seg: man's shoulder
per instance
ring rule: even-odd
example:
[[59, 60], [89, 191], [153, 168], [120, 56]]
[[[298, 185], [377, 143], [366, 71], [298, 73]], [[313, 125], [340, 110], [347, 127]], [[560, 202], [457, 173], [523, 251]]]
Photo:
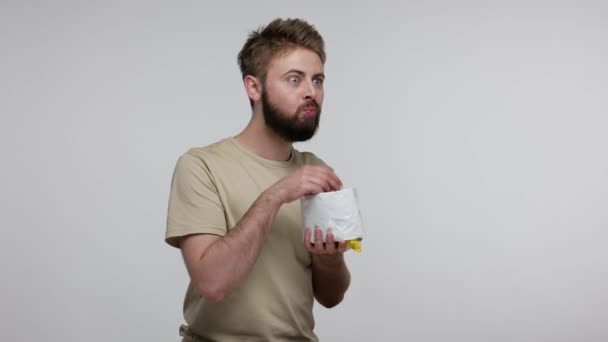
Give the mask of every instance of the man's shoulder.
[[238, 156], [234, 151], [230, 138], [225, 138], [201, 147], [191, 147], [185, 152], [180, 155], [177, 161], [176, 170], [188, 170], [197, 174], [204, 172], [211, 174], [223, 169], [232, 167], [233, 163], [238, 160]]
[[221, 158], [227, 157], [234, 148], [231, 143], [230, 138], [225, 138], [218, 141], [209, 144], [205, 146], [197, 147], [191, 147], [184, 153], [182, 157], [193, 158], [198, 160], [205, 161]]
[[301, 164], [306, 165], [328, 166], [329, 166], [326, 162], [317, 155], [315, 153], [308, 151], [300, 151], [296, 150], [296, 151], [299, 156], [298, 158], [300, 159]]

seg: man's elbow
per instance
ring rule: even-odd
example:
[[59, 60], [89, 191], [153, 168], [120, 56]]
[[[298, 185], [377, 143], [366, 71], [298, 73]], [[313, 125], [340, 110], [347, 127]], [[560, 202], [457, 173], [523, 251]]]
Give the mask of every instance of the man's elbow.
[[199, 283], [197, 287], [200, 296], [204, 298], [209, 301], [216, 303], [222, 301], [226, 296], [228, 291], [226, 289], [222, 289], [220, 286], [216, 286], [209, 284], [203, 284]]
[[343, 295], [339, 295], [341, 296], [336, 296], [329, 298], [317, 298], [317, 301], [324, 307], [329, 309], [334, 307], [341, 303], [344, 297]]

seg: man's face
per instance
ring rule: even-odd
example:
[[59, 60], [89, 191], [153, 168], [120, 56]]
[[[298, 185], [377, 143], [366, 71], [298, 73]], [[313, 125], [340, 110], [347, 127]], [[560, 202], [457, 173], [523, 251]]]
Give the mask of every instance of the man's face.
[[324, 80], [323, 65], [318, 55], [310, 50], [298, 48], [273, 58], [268, 69], [262, 92], [262, 109], [266, 125], [285, 140], [291, 142], [306, 141], [313, 137], [318, 127], [323, 99], [323, 84]]

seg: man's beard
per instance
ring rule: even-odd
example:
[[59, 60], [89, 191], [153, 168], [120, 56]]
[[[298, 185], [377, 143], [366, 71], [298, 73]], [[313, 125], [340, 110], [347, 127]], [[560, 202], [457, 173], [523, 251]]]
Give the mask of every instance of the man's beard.
[[[262, 110], [266, 125], [272, 129], [275, 133], [288, 142], [300, 142], [310, 140], [315, 134], [319, 124], [321, 109], [317, 102], [312, 100], [300, 106], [293, 115], [289, 115], [270, 103], [266, 90], [262, 91]], [[316, 110], [316, 115], [312, 116], [303, 115], [305, 108], [313, 106]]]

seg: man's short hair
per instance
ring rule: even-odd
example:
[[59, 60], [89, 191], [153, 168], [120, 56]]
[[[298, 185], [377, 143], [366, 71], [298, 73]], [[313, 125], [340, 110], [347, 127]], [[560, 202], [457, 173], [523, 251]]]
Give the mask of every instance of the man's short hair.
[[260, 79], [264, 82], [269, 64], [274, 57], [282, 53], [285, 53], [296, 48], [303, 48], [311, 50], [317, 54], [324, 64], [326, 60], [323, 38], [312, 25], [301, 19], [284, 19], [278, 18], [269, 23], [266, 27], [263, 26], [249, 34], [248, 38], [238, 56], [238, 62], [242, 75], [243, 80], [246, 76], [251, 75]]

